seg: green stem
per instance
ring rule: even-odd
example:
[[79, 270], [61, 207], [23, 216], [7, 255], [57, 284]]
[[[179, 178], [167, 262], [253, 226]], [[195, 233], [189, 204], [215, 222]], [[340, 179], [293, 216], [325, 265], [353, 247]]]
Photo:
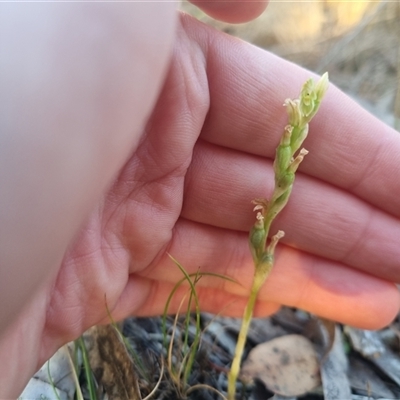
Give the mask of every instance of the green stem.
[[89, 398], [92, 400], [97, 400], [97, 396], [95, 387], [92, 373], [90, 365], [88, 353], [82, 336], [77, 339], [77, 341], [78, 345], [81, 350], [82, 354], [84, 369], [88, 387], [89, 391]]
[[231, 368], [228, 377], [228, 400], [235, 400], [236, 383], [240, 370], [241, 361], [243, 354], [252, 317], [255, 304], [260, 290], [264, 282], [268, 276], [272, 268], [272, 262], [267, 267], [263, 264], [262, 268], [257, 268], [253, 280], [252, 287], [247, 304], [245, 309], [241, 326], [235, 350], [235, 352]]

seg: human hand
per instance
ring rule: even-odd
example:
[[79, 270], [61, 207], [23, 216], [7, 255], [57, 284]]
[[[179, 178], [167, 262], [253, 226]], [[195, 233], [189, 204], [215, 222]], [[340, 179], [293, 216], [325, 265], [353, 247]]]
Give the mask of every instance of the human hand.
[[[43, 332], [55, 277], [68, 246], [90, 210], [137, 146], [143, 131], [143, 126], [155, 102], [167, 68], [173, 40], [176, 4], [168, 2], [94, 4], [76, 3], [55, 4], [51, 3], [31, 4], [9, 3], [1, 5], [0, 20], [1, 73], [0, 78], [0, 188], [0, 218], [1, 222], [0, 241], [0, 358], [0, 398], [14, 396], [52, 348], [50, 344], [39, 345], [49, 339]], [[243, 8], [244, 2], [199, 4], [205, 11], [225, 21], [246, 21], [261, 12], [267, 2], [250, 3]]]
[[[202, 310], [241, 315], [252, 279], [253, 266], [247, 242], [249, 229], [254, 221], [250, 201], [256, 197], [267, 197], [273, 182], [272, 163], [274, 151], [286, 122], [286, 113], [281, 104], [286, 97], [295, 97], [309, 73], [268, 53], [217, 32], [183, 15], [180, 21], [173, 59], [163, 90], [139, 143], [112, 187], [92, 212], [86, 225], [65, 257], [54, 284], [42, 290], [15, 328], [21, 333], [27, 326], [35, 326], [31, 346], [36, 342], [36, 363], [40, 364], [63, 343], [76, 337], [93, 324], [107, 321], [105, 301], [117, 320], [132, 314], [141, 315], [162, 313], [166, 297], [181, 276], [166, 254], [171, 253], [190, 272], [217, 272], [235, 278], [240, 285], [217, 279], [204, 278], [197, 284]], [[290, 202], [272, 228], [285, 230], [286, 236], [278, 250], [274, 270], [262, 291], [256, 309], [256, 315], [267, 315], [277, 310], [280, 304], [300, 307], [323, 316], [366, 328], [377, 328], [389, 322], [398, 310], [398, 291], [392, 282], [398, 282], [399, 249], [395, 242], [399, 236], [398, 217], [398, 196], [400, 185], [393, 172], [400, 145], [398, 134], [368, 114], [332, 86], [328, 92], [319, 113], [312, 123], [306, 145], [310, 153], [301, 165]], [[4, 354], [6, 340], [0, 347], [0, 354]]]
[[[203, 278], [197, 286], [202, 310], [241, 315], [253, 274], [253, 266], [248, 246], [248, 231], [254, 220], [250, 199], [267, 196], [273, 183], [272, 162], [275, 148], [286, 122], [286, 110], [281, 106], [286, 95], [295, 95], [309, 73], [263, 51], [214, 31], [186, 16], [182, 16], [174, 56], [166, 82], [137, 150], [133, 153], [113, 186], [95, 210], [74, 246], [65, 258], [53, 291], [45, 329], [49, 335], [71, 339], [93, 324], [107, 321], [104, 297], [116, 320], [131, 314], [149, 315], [162, 313], [166, 298], [181, 275], [167, 255], [171, 254], [190, 272], [216, 272], [236, 279], [241, 285], [214, 278]], [[310, 130], [306, 145], [310, 153], [300, 168], [291, 200], [271, 231], [281, 228], [287, 233], [278, 251], [274, 271], [262, 291], [256, 310], [257, 315], [268, 315], [282, 304], [299, 307], [328, 318], [366, 328], [377, 328], [389, 322], [398, 310], [398, 291], [392, 282], [398, 281], [398, 249], [396, 238], [400, 237], [396, 194], [400, 189], [397, 179], [387, 172], [394, 166], [400, 141], [397, 133], [373, 118], [335, 88], [331, 88]], [[178, 299], [170, 311], [177, 311]]]

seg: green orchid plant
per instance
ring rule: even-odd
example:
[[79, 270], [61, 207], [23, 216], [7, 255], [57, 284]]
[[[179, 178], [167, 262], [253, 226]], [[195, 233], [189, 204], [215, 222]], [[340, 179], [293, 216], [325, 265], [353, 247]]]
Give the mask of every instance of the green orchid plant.
[[253, 211], [257, 211], [256, 220], [249, 237], [250, 248], [255, 267], [255, 271], [251, 290], [247, 305], [245, 309], [234, 357], [228, 379], [228, 400], [235, 400], [236, 383], [240, 368], [241, 361], [254, 308], [259, 291], [271, 272], [274, 261], [274, 252], [278, 242], [284, 235], [284, 231], [279, 231], [268, 240], [268, 236], [272, 222], [287, 203], [292, 190], [296, 172], [308, 151], [301, 147], [308, 134], [309, 123], [317, 112], [329, 84], [328, 74], [326, 72], [316, 84], [311, 78], [305, 82], [298, 99], [294, 100], [288, 99], [284, 102], [289, 118], [289, 123], [285, 128], [279, 146], [277, 147], [275, 160], [273, 166], [275, 177], [275, 186], [270, 200], [264, 199], [253, 199], [255, 206]]

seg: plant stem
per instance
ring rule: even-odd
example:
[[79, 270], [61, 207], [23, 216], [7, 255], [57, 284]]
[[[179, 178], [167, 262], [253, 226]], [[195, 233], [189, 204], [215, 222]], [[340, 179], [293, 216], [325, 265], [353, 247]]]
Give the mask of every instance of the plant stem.
[[254, 308], [258, 295], [260, 289], [263, 283], [271, 271], [272, 265], [271, 263], [271, 268], [264, 270], [264, 274], [259, 272], [263, 271], [259, 268], [254, 276], [251, 292], [244, 312], [243, 319], [236, 346], [235, 353], [231, 368], [228, 377], [228, 400], [234, 400], [236, 389], [236, 383], [240, 368], [242, 358], [253, 313]]
[[250, 295], [245, 310], [232, 364], [228, 377], [228, 400], [235, 400], [236, 384], [237, 378], [239, 374], [241, 361], [254, 308], [260, 289], [272, 270], [275, 248], [280, 238], [285, 235], [281, 230], [276, 233], [268, 243], [268, 235], [272, 222], [275, 218], [286, 205], [292, 190], [296, 172], [308, 151], [301, 147], [308, 134], [308, 124], [318, 110], [322, 99], [328, 87], [328, 76], [326, 72], [316, 84], [310, 78], [303, 86], [299, 98], [295, 100], [287, 99], [284, 104], [287, 108], [289, 123], [284, 129], [279, 146], [277, 147], [275, 160], [273, 165], [275, 176], [275, 184], [271, 199], [257, 199], [252, 202], [257, 205], [253, 211], [258, 211], [255, 223], [250, 232], [249, 243], [255, 267], [255, 271]]

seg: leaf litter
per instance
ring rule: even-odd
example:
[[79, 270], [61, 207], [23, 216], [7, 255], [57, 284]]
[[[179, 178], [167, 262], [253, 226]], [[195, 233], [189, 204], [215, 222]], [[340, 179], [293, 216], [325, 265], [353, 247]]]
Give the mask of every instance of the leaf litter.
[[[283, 308], [280, 312], [270, 318], [256, 318], [252, 322], [240, 379], [237, 388], [237, 399], [256, 400], [347, 400], [400, 399], [400, 363], [398, 333], [396, 325], [377, 332], [361, 330], [317, 318], [300, 310]], [[201, 317], [202, 332], [199, 349], [186, 388], [178, 387], [166, 369], [161, 375], [162, 359], [166, 356], [163, 340], [161, 317], [147, 318], [130, 318], [124, 321], [122, 331], [135, 353], [135, 357], [128, 354], [130, 350], [119, 340], [113, 326], [91, 329], [85, 335], [90, 362], [97, 379], [98, 400], [133, 398], [123, 394], [139, 391], [136, 399], [145, 399], [160, 382], [155, 393], [149, 398], [171, 400], [178, 399], [205, 400], [223, 399], [227, 388], [227, 375], [233, 355], [235, 342], [240, 328], [240, 320], [203, 313]], [[177, 367], [182, 360], [179, 339], [173, 349], [173, 357]], [[184, 321], [180, 320], [175, 331], [178, 337], [184, 335]], [[88, 398], [83, 370], [80, 377], [84, 398]], [[174, 319], [167, 317], [168, 332], [172, 331]], [[40, 399], [40, 397], [32, 397], [27, 390], [21, 399]], [[141, 359], [142, 365], [137, 365], [134, 357]], [[57, 382], [60, 378], [53, 374], [52, 381]], [[194, 328], [189, 335], [194, 340]], [[74, 399], [71, 395], [66, 397], [62, 399]], [[60, 373], [65, 377], [69, 371]]]

